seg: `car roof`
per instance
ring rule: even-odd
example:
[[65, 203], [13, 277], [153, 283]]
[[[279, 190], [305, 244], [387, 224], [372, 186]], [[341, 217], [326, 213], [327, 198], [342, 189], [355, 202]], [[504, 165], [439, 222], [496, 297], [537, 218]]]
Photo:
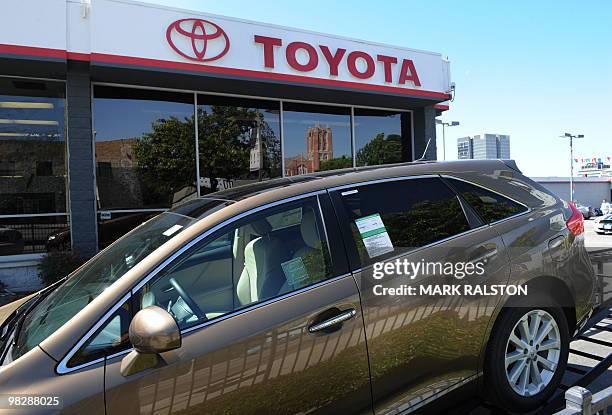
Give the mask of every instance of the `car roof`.
[[433, 161], [421, 161], [379, 166], [370, 166], [320, 172], [303, 175], [273, 179], [240, 186], [204, 195], [174, 207], [169, 211], [196, 218], [203, 218], [220, 209], [235, 203], [252, 199], [262, 203], [270, 202], [302, 194], [363, 182], [403, 176], [436, 174], [473, 171], [478, 172], [508, 169], [518, 170], [513, 161], [493, 160], [458, 160], [441, 162]]

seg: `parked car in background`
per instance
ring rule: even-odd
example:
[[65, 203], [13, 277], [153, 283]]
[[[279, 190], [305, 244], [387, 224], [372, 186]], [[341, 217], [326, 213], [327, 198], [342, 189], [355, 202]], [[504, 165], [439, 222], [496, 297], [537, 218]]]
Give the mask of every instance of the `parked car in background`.
[[579, 203], [574, 204], [576, 207], [580, 212], [583, 216], [584, 219], [589, 219], [596, 216], [596, 213], [594, 208], [590, 206], [586, 206]]
[[7, 255], [17, 255], [23, 253], [24, 247], [24, 241], [21, 233], [17, 230], [11, 228], [5, 227], [0, 227], [0, 256]]
[[[263, 414], [401, 412], [444, 397], [446, 393], [465, 383], [484, 385], [486, 396], [499, 407], [517, 412], [533, 410], [547, 400], [558, 386], [567, 362], [570, 339], [582, 329], [593, 309], [594, 273], [584, 245], [584, 221], [580, 212], [522, 174], [513, 162], [496, 160], [446, 162], [418, 162], [392, 166], [362, 168], [277, 179], [206, 195], [163, 213], [137, 227], [63, 280], [28, 300], [0, 307], [0, 394], [61, 396], [63, 414], [138, 414], [179, 404], [186, 413]], [[480, 264], [484, 272], [476, 278], [482, 290], [509, 284], [528, 287], [528, 296], [441, 293], [433, 295], [380, 294], [379, 288], [477, 284], [472, 280], [426, 267], [414, 280], [401, 273], [377, 278], [377, 268], [397, 261], [411, 263]], [[39, 407], [30, 413], [50, 411]]]
[[599, 234], [612, 234], [612, 214], [608, 214], [600, 218], [599, 218], [596, 224], [595, 228], [595, 232]]
[[[104, 249], [116, 240], [133, 229], [137, 226], [157, 215], [159, 213], [145, 212], [138, 212], [134, 213], [128, 214], [119, 217], [101, 221], [98, 226], [98, 245], [99, 249]], [[46, 247], [49, 252], [66, 251], [70, 250], [71, 246], [71, 237], [69, 228], [64, 228], [50, 234], [47, 238]]]

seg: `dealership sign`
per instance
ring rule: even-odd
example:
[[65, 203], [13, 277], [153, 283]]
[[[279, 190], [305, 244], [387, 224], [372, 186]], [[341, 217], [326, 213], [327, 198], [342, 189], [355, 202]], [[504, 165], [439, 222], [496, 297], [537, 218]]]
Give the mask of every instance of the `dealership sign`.
[[[241, 79], [259, 79], [298, 84], [356, 89], [414, 95], [442, 101], [449, 98], [450, 84], [449, 64], [440, 54], [368, 42], [313, 32], [129, 1], [93, 0], [91, 4], [61, 0], [47, 0], [43, 3], [32, 0], [7, 0], [10, 4], [2, 9], [9, 14], [2, 18], [0, 52], [9, 53], [22, 49], [24, 55], [43, 54], [43, 56], [87, 60], [93, 65], [113, 65], [157, 68], [166, 71], [185, 71]], [[376, 23], [364, 28], [363, 33], [377, 33]], [[34, 27], [23, 22], [37, 21]]]

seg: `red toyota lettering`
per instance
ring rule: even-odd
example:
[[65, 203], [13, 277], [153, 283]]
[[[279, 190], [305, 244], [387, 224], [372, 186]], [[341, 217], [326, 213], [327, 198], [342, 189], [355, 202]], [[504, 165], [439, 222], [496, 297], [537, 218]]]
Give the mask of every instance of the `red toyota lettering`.
[[385, 82], [391, 83], [392, 81], [392, 73], [391, 69], [392, 65], [396, 64], [397, 62], [397, 58], [385, 55], [377, 55], [377, 61], [382, 62], [384, 71], [384, 76]]
[[264, 64], [266, 68], [274, 68], [274, 47], [277, 46], [277, 47], [282, 45], [282, 40], [279, 38], [275, 38], [257, 35], [254, 36], [254, 42], [263, 44], [264, 58]]
[[[364, 52], [360, 51], [352, 51], [348, 56], [347, 61], [348, 69], [351, 74], [357, 78], [362, 79], [366, 79], [372, 77], [375, 71], [375, 64], [373, 58], [368, 54]], [[366, 67], [364, 71], [360, 72], [357, 67], [356, 62], [359, 58], [363, 59], [366, 63]]]
[[416, 86], [421, 86], [421, 84], [416, 70], [414, 66], [413, 61], [408, 59], [404, 59], [401, 67], [398, 84], [405, 84], [406, 81], [410, 81]]
[[343, 48], [338, 48], [333, 55], [330, 50], [327, 46], [321, 45], [320, 44], [320, 48], [329, 66], [330, 70], [330, 75], [337, 76], [339, 72], [338, 71], [338, 67], [343, 57], [347, 50]]
[[[314, 47], [307, 43], [303, 42], [292, 42], [287, 46], [286, 51], [286, 58], [289, 65], [294, 69], [304, 72], [311, 71], [317, 67], [318, 63], [318, 55]], [[298, 49], [302, 49], [306, 51], [308, 55], [308, 60], [304, 65], [297, 61], [296, 54]]]

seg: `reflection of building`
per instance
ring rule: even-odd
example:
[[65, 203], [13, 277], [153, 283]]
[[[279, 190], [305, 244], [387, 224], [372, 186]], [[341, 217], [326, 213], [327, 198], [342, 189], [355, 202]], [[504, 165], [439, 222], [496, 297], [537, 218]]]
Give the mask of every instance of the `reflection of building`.
[[98, 193], [99, 196], [104, 199], [105, 204], [111, 206], [134, 207], [138, 207], [142, 198], [142, 194], [141, 185], [136, 172], [137, 163], [133, 153], [133, 148], [138, 139], [114, 139], [116, 140], [96, 141], [95, 147], [96, 155], [96, 170]]
[[610, 160], [611, 162], [612, 157], [608, 156], [606, 157], [578, 158], [574, 160], [577, 163], [581, 163], [578, 169], [578, 176], [587, 177], [612, 177], [612, 170]]
[[319, 170], [322, 161], [328, 161], [333, 159], [333, 142], [332, 129], [329, 127], [322, 127], [318, 126], [308, 128], [306, 137], [307, 151], [307, 156], [300, 155], [286, 159], [285, 168], [285, 175], [290, 176], [314, 172]]
[[473, 137], [463, 137], [457, 139], [458, 159], [510, 159], [510, 135], [488, 134], [483, 134], [481, 135], [476, 135]]
[[54, 140], [10, 140], [0, 140], [0, 211], [14, 214], [60, 212], [65, 211], [66, 207], [65, 180], [65, 172], [64, 141]]

